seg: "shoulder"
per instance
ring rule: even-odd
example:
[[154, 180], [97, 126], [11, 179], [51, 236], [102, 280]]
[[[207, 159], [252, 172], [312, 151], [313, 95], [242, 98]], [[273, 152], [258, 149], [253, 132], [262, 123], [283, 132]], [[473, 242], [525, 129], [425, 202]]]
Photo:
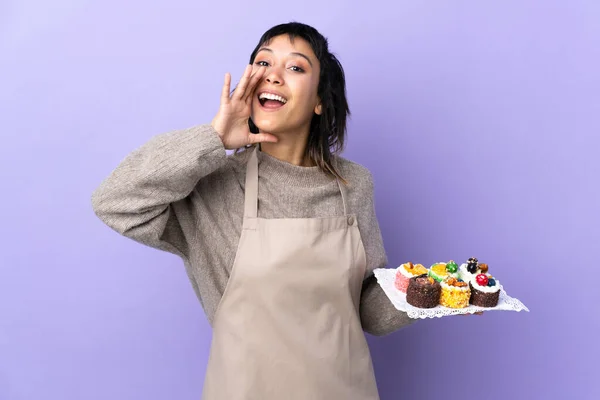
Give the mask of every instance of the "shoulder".
[[372, 174], [368, 168], [360, 164], [342, 157], [336, 157], [336, 161], [339, 171], [343, 178], [348, 182], [348, 187], [361, 193], [368, 194], [373, 191], [374, 186], [374, 182]]

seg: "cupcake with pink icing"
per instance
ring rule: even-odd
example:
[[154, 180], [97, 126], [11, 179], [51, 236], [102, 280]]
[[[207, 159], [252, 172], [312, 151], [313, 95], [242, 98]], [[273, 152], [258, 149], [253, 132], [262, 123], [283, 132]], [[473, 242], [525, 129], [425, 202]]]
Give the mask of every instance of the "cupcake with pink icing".
[[423, 265], [419, 264], [414, 264], [410, 261], [399, 266], [396, 270], [395, 286], [400, 292], [406, 293], [410, 279], [413, 277], [418, 276], [423, 274], [427, 274], [427, 269]]

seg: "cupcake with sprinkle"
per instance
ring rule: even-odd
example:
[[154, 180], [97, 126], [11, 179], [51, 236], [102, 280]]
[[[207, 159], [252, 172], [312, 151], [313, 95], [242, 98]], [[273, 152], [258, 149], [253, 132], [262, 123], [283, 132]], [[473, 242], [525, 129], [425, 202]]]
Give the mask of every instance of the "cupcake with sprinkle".
[[454, 277], [447, 277], [441, 284], [441, 289], [440, 304], [443, 306], [456, 309], [468, 307], [471, 294], [471, 292], [469, 284], [461, 280]]

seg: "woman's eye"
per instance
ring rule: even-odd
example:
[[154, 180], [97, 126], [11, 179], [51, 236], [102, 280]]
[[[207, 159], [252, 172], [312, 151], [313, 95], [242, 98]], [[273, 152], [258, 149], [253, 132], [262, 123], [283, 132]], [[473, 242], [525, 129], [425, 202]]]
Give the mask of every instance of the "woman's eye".
[[258, 65], [261, 66], [268, 66], [268, 63], [265, 61], [259, 61], [255, 63]]
[[304, 71], [301, 67], [295, 66], [291, 66], [293, 67], [290, 67], [293, 71], [298, 72], [304, 72]]

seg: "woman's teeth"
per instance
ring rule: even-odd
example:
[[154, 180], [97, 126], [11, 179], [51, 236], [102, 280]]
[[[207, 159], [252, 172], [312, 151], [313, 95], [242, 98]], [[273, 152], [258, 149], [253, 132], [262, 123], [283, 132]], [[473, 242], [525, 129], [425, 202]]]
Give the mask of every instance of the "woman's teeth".
[[287, 100], [280, 96], [269, 93], [263, 93], [259, 95], [259, 100], [273, 100], [278, 101], [284, 104], [288, 101]]

